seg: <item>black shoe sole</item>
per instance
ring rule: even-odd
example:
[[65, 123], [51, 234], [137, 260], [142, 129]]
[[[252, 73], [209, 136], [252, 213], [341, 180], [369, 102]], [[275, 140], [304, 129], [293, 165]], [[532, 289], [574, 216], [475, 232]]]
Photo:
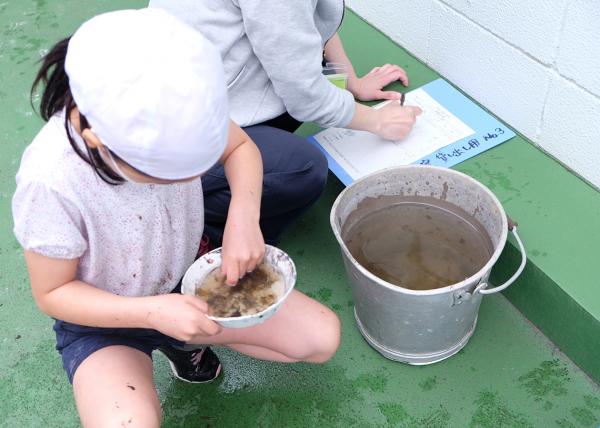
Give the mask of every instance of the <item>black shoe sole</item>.
[[172, 372], [174, 376], [178, 379], [187, 383], [196, 384], [205, 384], [210, 383], [217, 379], [219, 376], [221, 372], [222, 366], [220, 362], [215, 375], [212, 379], [210, 379], [203, 381], [192, 381], [184, 378], [179, 375], [174, 364], [168, 357], [165, 353], [159, 350], [158, 351], [160, 352], [165, 356], [170, 366]]

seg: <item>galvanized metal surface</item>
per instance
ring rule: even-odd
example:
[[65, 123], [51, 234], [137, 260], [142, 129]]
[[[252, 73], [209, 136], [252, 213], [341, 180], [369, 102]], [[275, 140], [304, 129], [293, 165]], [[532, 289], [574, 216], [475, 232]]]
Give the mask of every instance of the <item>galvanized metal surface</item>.
[[[507, 235], [507, 217], [501, 204], [489, 189], [470, 177], [453, 170], [427, 166], [404, 166], [383, 170], [360, 179], [344, 190], [338, 197], [332, 207], [330, 221], [335, 236], [340, 246], [345, 267], [354, 298], [356, 320], [359, 329], [369, 344], [387, 358], [417, 365], [434, 363], [449, 357], [464, 347], [475, 329], [482, 293], [472, 293], [479, 284], [487, 283], [491, 269], [504, 248]], [[483, 226], [491, 239], [494, 251], [488, 263], [477, 273], [461, 282], [444, 288], [429, 290], [410, 290], [388, 283], [372, 274], [360, 265], [351, 255], [342, 238], [341, 231], [347, 218], [364, 198], [384, 195], [427, 196], [456, 205], [477, 219]]]

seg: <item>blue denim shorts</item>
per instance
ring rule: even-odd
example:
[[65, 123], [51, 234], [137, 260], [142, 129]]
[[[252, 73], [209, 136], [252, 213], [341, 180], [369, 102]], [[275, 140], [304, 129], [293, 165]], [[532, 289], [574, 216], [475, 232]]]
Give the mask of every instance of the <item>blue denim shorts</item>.
[[[94, 352], [108, 346], [121, 345], [140, 350], [151, 357], [152, 352], [160, 346], [170, 345], [181, 349], [184, 343], [155, 330], [138, 328], [110, 328], [90, 327], [56, 320], [54, 326], [57, 341], [56, 348], [62, 357], [63, 365], [69, 380], [72, 384], [74, 374], [81, 363]], [[179, 292], [179, 287], [172, 291]]]

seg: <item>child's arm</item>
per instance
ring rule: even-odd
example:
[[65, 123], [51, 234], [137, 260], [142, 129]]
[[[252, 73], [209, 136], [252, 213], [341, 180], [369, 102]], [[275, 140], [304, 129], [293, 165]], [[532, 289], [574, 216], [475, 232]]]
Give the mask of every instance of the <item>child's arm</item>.
[[[356, 74], [350, 61], [345, 52], [339, 35], [336, 33], [325, 45], [325, 57], [328, 62], [332, 62], [346, 64], [348, 69], [348, 90], [359, 100], [366, 101], [378, 99], [400, 99], [401, 94], [393, 91], [382, 91], [383, 87], [399, 79], [406, 87], [408, 84], [408, 77], [403, 69], [395, 65], [387, 64], [381, 67], [376, 67], [360, 79]], [[351, 129], [366, 130], [389, 140], [401, 140], [411, 131], [417, 116], [422, 113], [421, 108], [409, 106], [401, 106], [397, 104], [390, 104], [383, 108], [377, 110], [355, 102], [355, 110], [351, 121], [345, 126]]]
[[84, 282], [75, 280], [78, 263], [78, 259], [57, 259], [46, 257], [30, 251], [25, 251], [25, 259], [28, 267], [33, 297], [41, 310], [52, 317], [69, 322], [89, 326], [115, 328], [149, 328], [158, 330], [170, 336], [183, 341], [188, 341], [199, 335], [214, 335], [220, 331], [220, 327], [205, 316], [208, 309], [206, 302], [194, 296], [177, 294], [143, 297], [123, 297], [94, 287]]
[[347, 88], [358, 100], [367, 101], [381, 99], [400, 99], [400, 93], [392, 91], [382, 91], [382, 88], [395, 81], [400, 80], [406, 86], [408, 86], [408, 78], [406, 73], [400, 66], [387, 64], [381, 67], [375, 67], [367, 74], [361, 78], [357, 76], [353, 67], [345, 52], [339, 35], [337, 33], [326, 43], [324, 51], [327, 62], [339, 63], [346, 64], [348, 68], [348, 83]]
[[260, 204], [262, 193], [263, 166], [259, 150], [246, 133], [237, 125], [230, 121], [228, 143], [221, 159], [231, 190], [231, 200], [223, 238], [222, 271], [227, 277], [227, 283], [233, 285], [248, 272], [253, 270], [260, 262], [264, 256], [265, 246], [259, 224], [260, 214]]

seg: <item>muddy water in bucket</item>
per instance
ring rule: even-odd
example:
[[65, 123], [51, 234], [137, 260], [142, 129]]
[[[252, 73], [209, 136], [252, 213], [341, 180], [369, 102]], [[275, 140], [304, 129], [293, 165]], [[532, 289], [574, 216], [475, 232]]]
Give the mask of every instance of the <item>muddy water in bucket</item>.
[[365, 268], [378, 277], [395, 285], [414, 290], [425, 290], [436, 289], [460, 282], [478, 272], [487, 262], [493, 252], [493, 245], [485, 229], [474, 217], [457, 207], [434, 198], [420, 197], [382, 196], [363, 200], [355, 212], [350, 215], [342, 231], [342, 236], [352, 256]]

